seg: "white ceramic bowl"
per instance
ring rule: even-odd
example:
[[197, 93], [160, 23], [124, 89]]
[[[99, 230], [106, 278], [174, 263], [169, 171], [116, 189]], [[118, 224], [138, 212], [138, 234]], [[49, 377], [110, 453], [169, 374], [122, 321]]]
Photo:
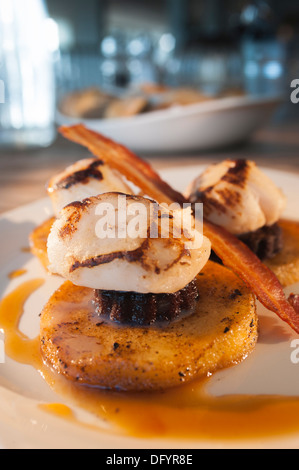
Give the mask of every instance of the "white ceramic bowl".
[[282, 99], [278, 97], [265, 98], [249, 96], [229, 97], [183, 106], [178, 106], [163, 110], [155, 111], [131, 117], [110, 119], [88, 119], [72, 118], [57, 112], [57, 125], [71, 125], [79, 122], [94, 130], [114, 139], [134, 151], [151, 153], [156, 152], [174, 152], [197, 151], [215, 149], [238, 143], [247, 139], [268, 120]]

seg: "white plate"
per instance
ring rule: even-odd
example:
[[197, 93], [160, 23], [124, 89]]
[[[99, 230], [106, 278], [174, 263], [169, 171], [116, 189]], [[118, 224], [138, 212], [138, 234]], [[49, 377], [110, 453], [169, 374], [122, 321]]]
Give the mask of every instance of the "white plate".
[[[92, 431], [42, 411], [37, 405], [42, 402], [58, 402], [68, 404], [63, 397], [56, 395], [32, 367], [19, 364], [6, 357], [4, 363], [0, 365], [0, 448], [91, 448], [114, 449], [128, 448], [133, 449], [185, 448], [254, 447], [270, 448], [287, 447], [299, 448], [299, 434], [236, 442], [205, 441], [201, 440], [189, 441], [154, 439], [139, 439], [101, 432]], [[262, 333], [254, 352], [241, 364], [215, 374], [210, 380], [209, 391], [214, 394], [247, 393], [298, 395], [299, 387], [299, 364], [291, 363], [291, 341], [297, 337], [288, 326], [271, 313], [259, 306], [261, 325], [267, 325], [267, 328], [261, 328]], [[47, 282], [27, 301], [21, 328], [29, 337], [35, 337], [39, 330], [39, 313], [51, 294], [62, 282], [54, 277], [47, 276], [37, 260], [27, 253], [21, 252], [22, 248], [28, 245], [28, 235], [35, 226], [50, 216], [51, 211], [49, 201], [44, 199], [2, 215], [0, 219], [1, 238], [0, 251], [0, 296], [5, 295], [26, 279], [45, 277]], [[298, 175], [264, 169], [284, 191], [288, 198], [288, 205], [285, 212], [286, 217], [299, 219], [297, 204], [299, 196]], [[202, 166], [176, 168], [161, 174], [178, 190], [183, 190], [190, 180], [201, 171]], [[9, 281], [7, 274], [23, 266], [28, 272], [20, 278]], [[81, 418], [94, 423], [95, 417], [87, 415], [81, 410], [75, 409]], [[299, 284], [287, 290], [299, 293]], [[284, 334], [277, 335], [277, 329]]]
[[279, 97], [264, 98], [251, 96], [228, 97], [185, 106], [179, 106], [168, 109], [151, 112], [128, 118], [106, 119], [83, 119], [71, 118], [58, 112], [56, 119], [58, 125], [71, 125], [80, 122], [88, 127], [109, 137], [138, 152], [175, 152], [214, 149], [238, 143], [248, 139], [258, 129], [265, 124], [281, 101]]

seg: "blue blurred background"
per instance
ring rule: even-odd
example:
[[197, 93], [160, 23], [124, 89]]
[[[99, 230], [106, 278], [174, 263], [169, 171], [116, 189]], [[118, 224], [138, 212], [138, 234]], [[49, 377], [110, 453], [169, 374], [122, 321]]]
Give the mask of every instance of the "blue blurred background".
[[[108, 89], [125, 90], [130, 86], [146, 82], [156, 82], [174, 86], [192, 86], [212, 95], [242, 89], [249, 94], [266, 96], [283, 94], [290, 95], [290, 82], [299, 76], [299, 0], [251, 0], [153, 0], [147, 1], [123, 0], [0, 0], [0, 76], [3, 102], [0, 106], [0, 141], [3, 145], [11, 143], [49, 145], [55, 137], [54, 122], [56, 105], [63, 96], [71, 91], [95, 86]], [[276, 119], [297, 119], [298, 109], [287, 99], [276, 115]]]

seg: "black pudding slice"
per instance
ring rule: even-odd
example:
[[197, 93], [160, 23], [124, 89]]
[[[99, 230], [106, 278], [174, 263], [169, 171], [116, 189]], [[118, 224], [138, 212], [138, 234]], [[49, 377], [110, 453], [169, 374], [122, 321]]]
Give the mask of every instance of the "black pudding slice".
[[196, 281], [195, 279], [182, 289], [174, 293], [167, 294], [167, 293], [156, 294], [148, 293], [144, 294], [135, 292], [110, 291], [104, 290], [95, 290], [95, 305], [97, 314], [104, 319], [108, 319], [121, 324], [150, 325], [161, 322], [169, 322], [174, 320], [184, 313], [186, 313], [194, 308], [199, 296]]
[[267, 259], [271, 259], [282, 250], [283, 246], [283, 241], [282, 230], [278, 223], [276, 223], [270, 226], [264, 226], [257, 230], [249, 233], [242, 234], [239, 238], [244, 243], [262, 260]]
[[[240, 235], [238, 237], [244, 244], [248, 246], [253, 253], [262, 261], [267, 259], [271, 259], [281, 251], [283, 247], [283, 233], [281, 228], [278, 223], [276, 223], [270, 226], [264, 226], [257, 230]], [[215, 262], [222, 264], [221, 260], [212, 249], [210, 259]]]

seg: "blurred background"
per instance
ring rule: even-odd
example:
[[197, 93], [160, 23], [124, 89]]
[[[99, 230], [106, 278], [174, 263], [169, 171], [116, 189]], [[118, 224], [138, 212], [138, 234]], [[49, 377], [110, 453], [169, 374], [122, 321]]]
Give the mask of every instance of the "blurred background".
[[[142, 83], [157, 83], [177, 87], [192, 87], [210, 95], [240, 90], [252, 95], [273, 96], [285, 93], [289, 96], [290, 82], [299, 76], [299, 4], [298, 0], [258, 0], [254, 1], [238, 0], [152, 0], [148, 1], [128, 0], [25, 0], [0, 0], [0, 78], [3, 90], [2, 103], [0, 109], [1, 145], [50, 145], [55, 138], [54, 122], [57, 103], [70, 92], [95, 87], [119, 92]], [[288, 98], [277, 115], [280, 119], [294, 118], [298, 113]]]
[[62, 93], [69, 89], [92, 85], [114, 85], [123, 87], [133, 83], [156, 81], [178, 86], [183, 85], [192, 85], [211, 93], [242, 86], [250, 93], [271, 94], [280, 92], [299, 71], [299, 2], [295, 0], [248, 1], [244, 0], [162, 0], [140, 1], [102, 0], [70, 1], [48, 0], [47, 4], [52, 20], [52, 46], [57, 48], [55, 63], [58, 91]]
[[[299, 79], [299, 4], [297, 0], [96, 0], [0, 0], [0, 153], [2, 157], [0, 170], [12, 164], [7, 156], [10, 151], [30, 151], [35, 148], [51, 149], [45, 157], [45, 166], [59, 158], [61, 139], [57, 133], [57, 110], [66, 114], [70, 104], [64, 100], [71, 96], [71, 109], [81, 107], [81, 93], [84, 92], [84, 107], [88, 102], [92, 109], [96, 99], [102, 100], [102, 96], [96, 95], [96, 90], [119, 97], [146, 84], [157, 84], [164, 87], [191, 89], [206, 97], [252, 96], [264, 98], [279, 97], [280, 103], [271, 117], [270, 125], [279, 130], [289, 125], [296, 126], [299, 122], [299, 105], [292, 103], [290, 97], [292, 80]], [[299, 127], [291, 127], [298, 130], [288, 137], [284, 134], [285, 143], [295, 142]], [[276, 131], [272, 135], [272, 146], [280, 132]], [[85, 116], [99, 118], [103, 115], [92, 116], [90, 108]]]

